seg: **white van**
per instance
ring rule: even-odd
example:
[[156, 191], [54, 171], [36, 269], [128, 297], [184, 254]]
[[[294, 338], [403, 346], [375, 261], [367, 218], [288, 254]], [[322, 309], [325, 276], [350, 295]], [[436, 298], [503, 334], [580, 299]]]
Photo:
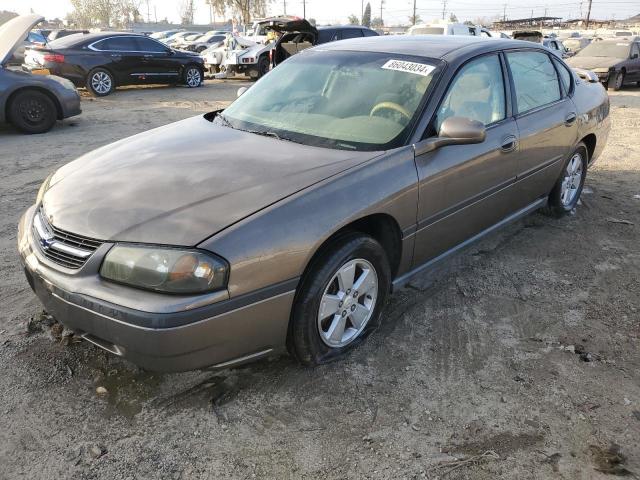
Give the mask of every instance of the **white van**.
[[444, 21], [422, 24], [411, 26], [406, 34], [410, 35], [475, 35], [475, 29], [472, 33], [471, 29], [475, 28], [461, 23], [452, 23]]

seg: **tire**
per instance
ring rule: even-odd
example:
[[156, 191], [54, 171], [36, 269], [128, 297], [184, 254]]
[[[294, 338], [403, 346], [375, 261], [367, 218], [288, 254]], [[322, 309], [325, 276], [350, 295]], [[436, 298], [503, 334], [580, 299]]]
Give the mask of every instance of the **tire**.
[[87, 90], [94, 96], [103, 97], [111, 94], [115, 89], [115, 81], [113, 75], [107, 70], [103, 68], [96, 68], [91, 70], [87, 76], [86, 85]]
[[615, 74], [613, 78], [609, 80], [608, 89], [616, 91], [620, 90], [624, 84], [625, 71], [620, 71]]
[[182, 81], [184, 85], [190, 88], [194, 88], [199, 87], [202, 83], [203, 75], [202, 70], [198, 67], [194, 65], [189, 65], [184, 69], [182, 77]]
[[34, 90], [28, 90], [17, 93], [11, 100], [7, 110], [9, 122], [22, 132], [29, 134], [38, 134], [47, 132], [54, 126], [57, 119], [57, 110], [54, 101], [46, 94], [42, 92]]
[[586, 178], [588, 162], [588, 151], [584, 143], [580, 143], [568, 158], [564, 165], [561, 173], [548, 198], [548, 204], [543, 210], [545, 214], [558, 218], [567, 214], [573, 210], [577, 206], [584, 184]]
[[[338, 238], [329, 244], [321, 255], [311, 264], [300, 285], [293, 305], [287, 344], [289, 351], [300, 363], [310, 366], [322, 364], [338, 359], [362, 342], [379, 325], [381, 312], [389, 292], [391, 275], [388, 259], [382, 246], [371, 237], [358, 233], [350, 233]], [[350, 270], [354, 272], [353, 286], [357, 286], [360, 280], [361, 292], [351, 291], [348, 279]]]
[[259, 58], [258, 65], [258, 77], [256, 78], [260, 78], [268, 73], [269, 73], [270, 67], [268, 56], [264, 55]]

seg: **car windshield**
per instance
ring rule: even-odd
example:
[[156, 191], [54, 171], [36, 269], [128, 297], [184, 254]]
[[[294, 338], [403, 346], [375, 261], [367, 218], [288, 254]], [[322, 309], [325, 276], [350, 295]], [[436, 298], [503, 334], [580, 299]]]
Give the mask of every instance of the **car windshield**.
[[630, 50], [630, 43], [618, 42], [593, 42], [580, 51], [576, 56], [595, 57], [612, 57], [624, 59], [628, 58]]
[[399, 146], [410, 130], [438, 70], [436, 60], [383, 53], [340, 51], [308, 51], [290, 58], [263, 78], [223, 112], [221, 121], [234, 128], [305, 144], [332, 148], [362, 150], [384, 150]]

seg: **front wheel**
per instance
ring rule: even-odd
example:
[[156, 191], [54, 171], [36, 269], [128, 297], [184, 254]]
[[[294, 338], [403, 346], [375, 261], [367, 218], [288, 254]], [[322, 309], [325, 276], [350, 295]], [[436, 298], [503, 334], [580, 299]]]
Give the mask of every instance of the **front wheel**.
[[183, 77], [183, 81], [186, 86], [190, 88], [194, 88], [199, 86], [202, 82], [202, 73], [199, 67], [193, 66], [189, 66], [184, 70]]
[[576, 148], [567, 161], [561, 174], [549, 196], [547, 206], [543, 211], [551, 216], [560, 217], [570, 212], [577, 206], [584, 184], [586, 177], [588, 162], [588, 150], [584, 144], [580, 143]]
[[288, 343], [289, 351], [304, 365], [318, 365], [337, 359], [356, 346], [379, 325], [381, 311], [389, 291], [391, 273], [386, 253], [380, 244], [373, 238], [359, 233], [352, 233], [338, 239], [328, 246], [325, 253], [314, 262], [302, 282], [293, 307]]
[[625, 75], [623, 71], [618, 71], [613, 77], [613, 79], [610, 79], [609, 82], [608, 88], [617, 91], [621, 89], [624, 83], [624, 79]]
[[270, 67], [269, 59], [268, 59], [267, 55], [263, 55], [263, 56], [259, 58], [258, 65], [258, 78], [260, 78], [269, 73]]
[[57, 111], [54, 103], [49, 96], [42, 92], [28, 90], [16, 94], [11, 100], [8, 106], [8, 121], [21, 131], [28, 134], [35, 134], [44, 133], [50, 130], [55, 124], [57, 117]]

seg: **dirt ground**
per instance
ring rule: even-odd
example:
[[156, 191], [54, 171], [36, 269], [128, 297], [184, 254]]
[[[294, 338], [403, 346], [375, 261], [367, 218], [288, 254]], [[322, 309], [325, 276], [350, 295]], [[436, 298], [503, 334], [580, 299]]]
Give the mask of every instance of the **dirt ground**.
[[[444, 478], [449, 479], [593, 479], [625, 474], [640, 477], [640, 89], [628, 88], [611, 95], [613, 127], [606, 150], [587, 177], [587, 186], [576, 214], [557, 221], [536, 213], [466, 251], [437, 272], [416, 280], [393, 296], [383, 315], [383, 326], [346, 360], [314, 369], [303, 368], [286, 357], [229, 371], [163, 375], [149, 374], [85, 342], [71, 343], [49, 324], [23, 276], [17, 257], [15, 232], [19, 216], [34, 200], [38, 187], [49, 172], [85, 152], [117, 139], [212, 109], [233, 98], [241, 81], [211, 81], [200, 89], [168, 88], [129, 89], [102, 100], [83, 98], [83, 115], [60, 124], [49, 134], [28, 137], [4, 127], [0, 129], [0, 302], [0, 479], [193, 479], [197, 478], [358, 479]], [[98, 386], [109, 393], [97, 395]]]

